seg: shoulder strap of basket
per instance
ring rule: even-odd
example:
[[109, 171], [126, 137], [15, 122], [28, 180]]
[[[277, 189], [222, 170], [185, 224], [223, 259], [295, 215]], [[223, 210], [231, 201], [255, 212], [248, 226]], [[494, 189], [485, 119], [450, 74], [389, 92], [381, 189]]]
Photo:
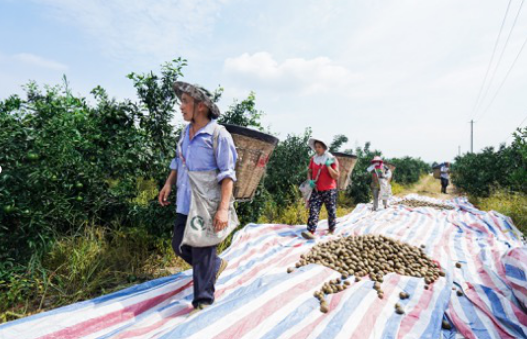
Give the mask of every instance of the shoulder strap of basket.
[[217, 156], [218, 142], [219, 136], [221, 131], [225, 129], [225, 127], [221, 125], [217, 124], [216, 125], [213, 132], [213, 150], [214, 158], [217, 166]]
[[[321, 165], [318, 171], [317, 175], [315, 179], [315, 182], [317, 182], [319, 178], [324, 165], [325, 164], [321, 164]], [[313, 159], [310, 160], [313, 161]]]
[[181, 135], [177, 144], [177, 152], [178, 156], [182, 159], [182, 161], [186, 168], [185, 160], [182, 150], [182, 146], [186, 133], [186, 131], [189, 125], [187, 125], [183, 130]]

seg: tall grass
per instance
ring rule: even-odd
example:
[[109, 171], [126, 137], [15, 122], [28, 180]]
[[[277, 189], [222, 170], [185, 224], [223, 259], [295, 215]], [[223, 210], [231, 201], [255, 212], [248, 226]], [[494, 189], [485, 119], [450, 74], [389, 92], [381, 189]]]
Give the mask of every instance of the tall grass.
[[48, 252], [40, 256], [34, 255], [30, 267], [11, 277], [8, 281], [0, 281], [0, 323], [49, 309], [65, 305], [122, 289], [131, 285], [171, 274], [190, 268], [185, 262], [173, 254], [170, 239], [161, 239], [150, 235], [144, 230], [139, 228], [121, 229], [114, 230], [106, 228], [91, 226], [74, 235], [60, 238], [56, 241]]
[[527, 194], [509, 192], [502, 190], [496, 190], [488, 197], [476, 197], [472, 196], [468, 198], [472, 203], [480, 209], [487, 211], [494, 210], [512, 218], [513, 221], [517, 228], [522, 232], [524, 236], [527, 236]]

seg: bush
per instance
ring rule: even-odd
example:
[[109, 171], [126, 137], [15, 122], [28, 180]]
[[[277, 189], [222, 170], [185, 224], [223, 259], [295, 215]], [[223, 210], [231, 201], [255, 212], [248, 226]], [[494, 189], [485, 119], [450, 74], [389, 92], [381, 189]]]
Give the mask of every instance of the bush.
[[456, 157], [455, 162], [452, 167], [453, 172], [452, 179], [455, 186], [472, 195], [480, 197], [488, 197], [494, 188], [499, 188], [523, 193], [527, 193], [527, 127], [522, 130], [519, 129], [514, 135], [514, 140], [510, 146], [501, 145], [497, 151], [492, 147], [488, 147], [479, 153], [468, 153], [462, 156]]
[[[122, 226], [130, 225], [139, 211], [143, 213], [169, 216], [175, 212], [157, 208], [153, 205], [139, 206], [133, 202], [139, 193], [138, 178], [164, 183], [168, 170], [167, 159], [174, 153], [175, 135], [170, 124], [174, 111], [175, 98], [171, 85], [179, 77], [185, 61], [179, 58], [163, 66], [160, 77], [151, 73], [144, 75], [129, 74], [140, 98], [138, 104], [127, 100], [120, 102], [110, 98], [101, 87], [94, 88], [95, 105], [89, 105], [85, 98], [73, 96], [66, 81], [62, 86], [41, 89], [33, 82], [26, 87], [27, 99], [12, 96], [0, 103], [0, 162], [4, 171], [0, 177], [0, 261], [13, 261], [19, 263], [27, 261], [34, 252], [50, 246], [54, 234], [72, 234], [84, 224], [93, 223], [109, 226], [116, 222]], [[170, 232], [170, 224], [160, 224], [169, 217], [156, 219], [157, 225], [152, 229], [159, 234]]]
[[[371, 189], [371, 183], [372, 177], [371, 173], [367, 172], [367, 168], [371, 165], [371, 161], [375, 155], [383, 155], [379, 150], [370, 150], [371, 145], [368, 141], [363, 148], [357, 148], [355, 154], [357, 155], [358, 159], [353, 171], [351, 179], [352, 183], [346, 190], [346, 195], [350, 197], [353, 200], [354, 204], [362, 203], [366, 203], [370, 201], [372, 196]], [[346, 152], [350, 153], [352, 152], [348, 151]]]
[[392, 158], [387, 161], [397, 167], [393, 174], [393, 181], [403, 185], [409, 185], [418, 182], [422, 175], [431, 171], [431, 167], [427, 163], [423, 161], [419, 158], [412, 158], [407, 156], [402, 158]]

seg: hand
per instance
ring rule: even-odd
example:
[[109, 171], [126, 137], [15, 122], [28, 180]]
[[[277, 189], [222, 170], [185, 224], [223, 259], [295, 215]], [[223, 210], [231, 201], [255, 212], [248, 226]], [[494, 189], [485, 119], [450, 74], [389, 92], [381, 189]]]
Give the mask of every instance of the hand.
[[226, 209], [218, 209], [213, 222], [214, 227], [216, 232], [219, 232], [228, 226], [228, 210]]
[[311, 180], [310, 179], [309, 184], [311, 188], [315, 188], [316, 184], [316, 181], [315, 180]]
[[168, 198], [171, 192], [171, 188], [170, 185], [165, 185], [161, 191], [160, 192], [158, 197], [158, 201], [161, 206], [165, 206], [170, 205], [170, 202], [168, 200]]
[[330, 158], [326, 161], [325, 165], [329, 167], [330, 166], [335, 162], [335, 159], [334, 158]]

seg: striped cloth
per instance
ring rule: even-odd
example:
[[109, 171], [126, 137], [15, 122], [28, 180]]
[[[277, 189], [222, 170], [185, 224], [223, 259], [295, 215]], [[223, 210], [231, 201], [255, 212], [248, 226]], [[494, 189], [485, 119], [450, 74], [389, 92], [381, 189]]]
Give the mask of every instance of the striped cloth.
[[[428, 207], [410, 208], [401, 204], [375, 212], [371, 212], [371, 204], [361, 204], [350, 214], [339, 219], [336, 236], [327, 235], [327, 224], [324, 220], [320, 226], [321, 237], [308, 242], [299, 236], [305, 225], [250, 224], [236, 234], [232, 246], [221, 255], [230, 263], [217, 283], [216, 304], [191, 316], [192, 276], [190, 271], [144, 283], [115, 293], [0, 325], [0, 339], [67, 338], [212, 338], [216, 339], [249, 338], [253, 339], [296, 338], [527, 338], [527, 315], [521, 305], [526, 296], [526, 251], [519, 233], [509, 218], [498, 213], [479, 211], [462, 197], [448, 202], [455, 210], [439, 210]], [[389, 273], [382, 284], [384, 299], [379, 299], [370, 279], [364, 279], [342, 292], [328, 296], [329, 312], [324, 314], [319, 311], [318, 301], [312, 295], [323, 283], [340, 275], [328, 268], [312, 264], [287, 274], [286, 269], [291, 266], [318, 241], [326, 241], [335, 237], [362, 234], [383, 234], [416, 246], [424, 245], [428, 255], [439, 263], [446, 274], [426, 290], [422, 279]], [[404, 306], [405, 314], [400, 316], [393, 311], [396, 301]], [[453, 330], [441, 330], [443, 318], [453, 324]], [[401, 290], [410, 293], [410, 299], [398, 300]], [[409, 198], [440, 202], [433, 199], [410, 194]], [[464, 291], [464, 296], [458, 297], [452, 287]], [[462, 262], [462, 268], [455, 268], [455, 262]]]

